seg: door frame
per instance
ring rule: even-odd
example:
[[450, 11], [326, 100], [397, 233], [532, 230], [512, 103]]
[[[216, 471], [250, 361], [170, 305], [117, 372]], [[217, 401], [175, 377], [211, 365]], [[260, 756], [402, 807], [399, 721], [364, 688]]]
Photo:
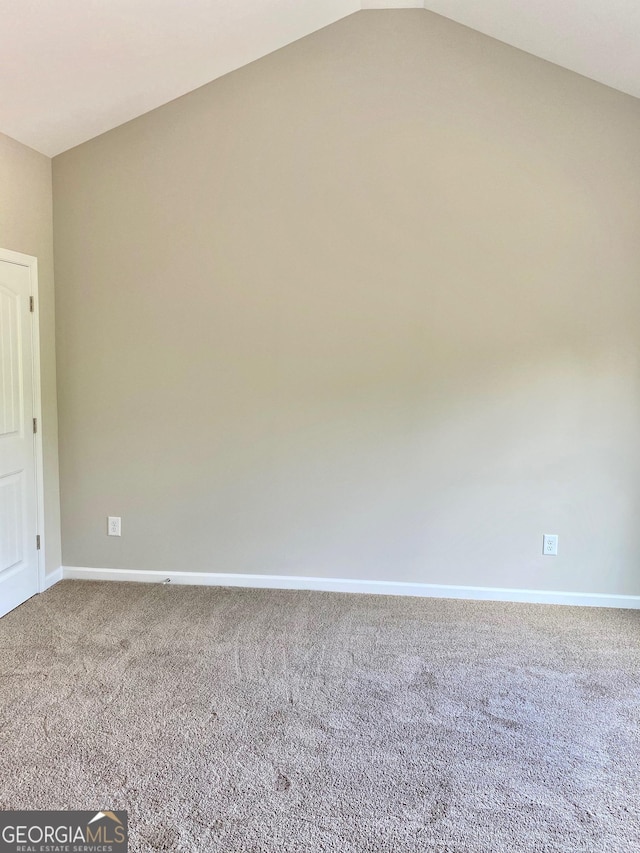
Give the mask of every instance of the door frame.
[[30, 313], [31, 321], [31, 336], [33, 407], [33, 417], [37, 419], [38, 430], [33, 435], [35, 463], [36, 512], [36, 529], [40, 539], [40, 548], [37, 552], [38, 591], [43, 592], [46, 587], [46, 551], [44, 493], [43, 437], [41, 403], [40, 337], [38, 275], [38, 262], [35, 256], [0, 248], [0, 260], [29, 268], [30, 278], [30, 295], [33, 299], [35, 309]]

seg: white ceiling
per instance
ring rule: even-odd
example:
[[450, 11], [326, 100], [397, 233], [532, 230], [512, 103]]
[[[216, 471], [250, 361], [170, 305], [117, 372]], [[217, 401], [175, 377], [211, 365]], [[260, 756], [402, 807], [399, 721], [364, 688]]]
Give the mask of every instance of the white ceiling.
[[424, 5], [429, 9], [528, 52], [632, 95], [640, 98], [640, 0], [426, 0]]
[[51, 157], [362, 8], [423, 7], [430, 9], [508, 43], [640, 98], [640, 0], [425, 0], [282, 0], [253, 0], [249, 3], [232, 0], [0, 0], [0, 130]]

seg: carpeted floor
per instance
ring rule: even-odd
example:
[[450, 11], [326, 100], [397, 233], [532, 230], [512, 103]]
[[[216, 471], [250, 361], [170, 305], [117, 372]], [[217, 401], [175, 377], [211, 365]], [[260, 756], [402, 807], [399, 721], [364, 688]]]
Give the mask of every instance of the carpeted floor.
[[640, 612], [315, 593], [65, 581], [0, 620], [0, 808], [128, 809], [132, 851], [344, 853], [514, 853], [518, 851], [636, 853], [640, 848]]

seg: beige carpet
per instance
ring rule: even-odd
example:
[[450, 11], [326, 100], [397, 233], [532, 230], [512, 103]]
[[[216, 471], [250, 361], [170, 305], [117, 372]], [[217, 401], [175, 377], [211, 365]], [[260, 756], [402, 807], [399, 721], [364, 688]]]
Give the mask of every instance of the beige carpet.
[[139, 851], [407, 853], [513, 853], [517, 851], [585, 851], [637, 853], [640, 849], [640, 613], [622, 611], [297, 592], [262, 591], [65, 581], [0, 620], [0, 805], [4, 808], [128, 809], [133, 851]]

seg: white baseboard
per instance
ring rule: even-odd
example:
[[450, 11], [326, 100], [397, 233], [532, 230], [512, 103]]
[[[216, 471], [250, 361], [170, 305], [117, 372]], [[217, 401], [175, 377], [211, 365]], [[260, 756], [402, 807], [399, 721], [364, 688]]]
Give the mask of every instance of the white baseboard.
[[77, 567], [64, 566], [61, 573], [64, 579], [163, 583], [168, 579], [172, 584], [258, 588], [311, 590], [356, 593], [395, 595], [475, 600], [481, 600], [587, 606], [634, 609], [640, 609], [640, 596], [619, 595], [482, 587], [471, 587], [422, 583], [309, 577], [301, 576], [190, 572], [186, 571], [171, 572]]
[[59, 567], [59, 568], [45, 575], [41, 590], [42, 592], [50, 588], [63, 579], [63, 567]]

